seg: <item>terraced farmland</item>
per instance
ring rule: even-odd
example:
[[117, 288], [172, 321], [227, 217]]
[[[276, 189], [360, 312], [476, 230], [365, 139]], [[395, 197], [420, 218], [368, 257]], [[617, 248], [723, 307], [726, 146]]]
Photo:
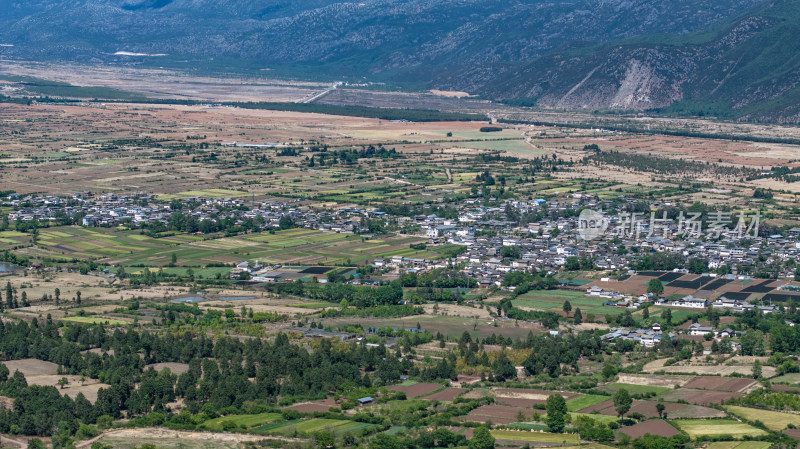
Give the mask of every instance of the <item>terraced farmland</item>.
[[[377, 257], [439, 258], [450, 249], [446, 246], [422, 250], [411, 249], [409, 245], [425, 241], [421, 238], [410, 236], [393, 236], [377, 239], [366, 239], [354, 234], [326, 232], [308, 229], [289, 229], [271, 234], [266, 232], [235, 237], [204, 236], [166, 233], [157, 238], [144, 235], [140, 231], [115, 228], [87, 228], [76, 226], [65, 226], [40, 230], [37, 245], [24, 248], [19, 253], [31, 256], [61, 260], [88, 259], [127, 267], [129, 272], [134, 273], [138, 267], [163, 267], [169, 264], [174, 253], [181, 268], [165, 268], [184, 274], [186, 267], [198, 268], [210, 264], [231, 264], [246, 259], [293, 265], [346, 264], [360, 264]], [[0, 249], [23, 245], [30, 245], [31, 235], [10, 231], [0, 232]], [[229, 271], [223, 268], [207, 273], [195, 273], [200, 276], [210, 277]]]

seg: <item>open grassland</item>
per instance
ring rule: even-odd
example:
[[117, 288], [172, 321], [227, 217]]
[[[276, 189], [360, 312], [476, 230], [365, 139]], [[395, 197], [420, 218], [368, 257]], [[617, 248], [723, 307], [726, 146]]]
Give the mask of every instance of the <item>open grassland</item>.
[[729, 436], [733, 438], [741, 438], [746, 436], [755, 437], [766, 435], [767, 432], [747, 424], [731, 419], [715, 419], [711, 420], [697, 419], [691, 420], [676, 420], [672, 422], [692, 438], [696, 438], [706, 436], [712, 437], [721, 436]]
[[204, 422], [201, 426], [204, 429], [215, 431], [234, 429], [250, 428], [278, 421], [282, 419], [281, 414], [277, 413], [261, 413], [263, 414], [227, 416], [213, 419]]
[[790, 425], [796, 426], [800, 426], [800, 415], [751, 408], [738, 406], [724, 406], [725, 410], [743, 419], [750, 421], [761, 421], [769, 430], [778, 431], [785, 429]]
[[558, 434], [543, 432], [517, 431], [509, 430], [492, 430], [490, 433], [497, 439], [514, 441], [537, 442], [575, 444], [579, 442], [579, 439], [578, 435], [572, 434]]

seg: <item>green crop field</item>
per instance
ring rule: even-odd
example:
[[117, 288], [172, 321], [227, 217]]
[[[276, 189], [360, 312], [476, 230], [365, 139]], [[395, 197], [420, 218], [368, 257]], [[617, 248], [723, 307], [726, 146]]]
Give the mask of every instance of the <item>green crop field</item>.
[[592, 414], [570, 412], [570, 417], [571, 415], [573, 421], [580, 416], [584, 416], [592, 419], [598, 422], [607, 424], [618, 421], [618, 418], [615, 416], [605, 415], [597, 413], [590, 413]]
[[741, 422], [731, 419], [691, 419], [687, 420], [676, 420], [672, 422], [692, 438], [696, 438], [704, 436], [729, 436], [733, 438], [741, 438], [745, 436], [756, 437], [762, 436], [768, 434], [765, 431]]
[[534, 309], [549, 311], [561, 311], [564, 302], [569, 301], [573, 309], [580, 308], [585, 317], [589, 313], [596, 315], [610, 315], [615, 316], [623, 313], [626, 309], [614, 307], [606, 307], [602, 304], [607, 300], [599, 298], [586, 296], [583, 292], [564, 290], [551, 290], [547, 291], [533, 291], [520, 296], [513, 300], [514, 306], [526, 307]]
[[587, 394], [586, 395], [582, 395], [567, 401], [567, 406], [569, 411], [573, 412], [602, 402], [611, 398], [609, 396], [595, 395]]
[[738, 406], [726, 406], [725, 410], [743, 419], [750, 421], [760, 421], [769, 429], [775, 431], [781, 431], [791, 424], [795, 426], [800, 426], [800, 415], [764, 410]]
[[512, 430], [493, 430], [489, 432], [497, 439], [517, 441], [544, 442], [553, 443], [575, 444], [580, 442], [578, 435], [572, 434], [558, 434], [542, 432], [514, 431]]
[[[411, 249], [409, 245], [425, 241], [421, 238], [401, 236], [362, 240], [359, 235], [304, 229], [293, 229], [282, 231], [221, 238], [217, 235], [201, 236], [168, 233], [162, 237], [155, 238], [143, 234], [139, 231], [116, 228], [85, 228], [77, 226], [66, 226], [40, 230], [38, 247], [26, 247], [21, 253], [32, 256], [66, 260], [73, 259], [89, 259], [124, 266], [131, 275], [147, 267], [164, 267], [166, 273], [185, 274], [187, 267], [195, 269], [195, 275], [208, 278], [226, 274], [229, 270], [223, 267], [199, 273], [196, 269], [209, 264], [230, 264], [244, 260], [260, 260], [266, 262], [307, 266], [322, 264], [362, 264], [375, 257], [387, 258], [398, 256], [414, 258], [440, 259], [454, 248], [451, 244], [420, 250]], [[29, 242], [31, 236], [13, 231], [0, 232], [0, 249]], [[177, 257], [179, 267], [168, 267], [173, 253]]]
[[265, 431], [266, 433], [290, 436], [296, 433], [302, 435], [309, 435], [322, 430], [329, 430], [335, 432], [341, 432], [365, 428], [370, 426], [369, 424], [346, 420], [329, 419], [321, 418], [315, 418], [313, 419], [287, 422], [283, 425], [273, 428], [265, 430], [261, 427], [252, 430], [257, 431]]
[[772, 442], [762, 441], [724, 441], [720, 442], [715, 442], [710, 444], [707, 449], [767, 449], [772, 446]]
[[781, 376], [776, 377], [770, 380], [774, 383], [789, 384], [800, 384], [800, 373], [788, 373]]
[[605, 445], [598, 443], [588, 443], [590, 444], [585, 444], [578, 446], [567, 446], [569, 447], [562, 446], [558, 449], [614, 449], [613, 447]]
[[282, 415], [278, 413], [264, 413], [252, 415], [243, 415], [227, 416], [205, 421], [200, 427], [207, 430], [218, 431], [227, 430], [227, 428], [249, 428], [275, 422], [282, 419]]

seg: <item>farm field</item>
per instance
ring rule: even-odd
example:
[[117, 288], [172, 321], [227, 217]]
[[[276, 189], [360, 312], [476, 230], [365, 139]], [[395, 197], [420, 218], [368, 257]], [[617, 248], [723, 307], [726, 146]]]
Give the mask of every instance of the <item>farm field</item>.
[[519, 431], [507, 430], [492, 430], [491, 433], [496, 439], [513, 441], [536, 442], [574, 444], [578, 443], [579, 441], [578, 435], [572, 434], [557, 434], [542, 432]]
[[[222, 267], [202, 268], [206, 264], [234, 264], [244, 259], [259, 260], [271, 263], [302, 265], [329, 264], [359, 264], [376, 257], [390, 258], [396, 256], [415, 258], [440, 258], [443, 251], [448, 251], [448, 246], [434, 247], [424, 250], [414, 250], [408, 246], [424, 240], [417, 237], [396, 236], [362, 241], [362, 237], [352, 234], [326, 232], [308, 229], [290, 229], [273, 234], [265, 233], [246, 235], [234, 238], [216, 238], [206, 239], [192, 235], [169, 235], [158, 238], [149, 237], [136, 230], [132, 230], [68, 226], [52, 228], [40, 231], [39, 244], [34, 247], [28, 247], [19, 252], [32, 256], [66, 260], [79, 259], [88, 259], [125, 266], [128, 272], [135, 275], [145, 267], [163, 267], [165, 273], [184, 274], [188, 268], [194, 268], [196, 276], [211, 278], [219, 274], [226, 274], [230, 269]], [[30, 237], [13, 235], [0, 240], [0, 244], [11, 245], [25, 244]], [[173, 253], [182, 267], [164, 267], [169, 264]]]
[[62, 321], [72, 322], [86, 324], [103, 324], [113, 326], [119, 326], [129, 324], [129, 322], [127, 321], [116, 319], [112, 319], [101, 317], [83, 317], [78, 316], [74, 317], [66, 317], [59, 319]]
[[727, 419], [714, 419], [712, 420], [676, 420], [672, 422], [689, 435], [693, 439], [704, 436], [729, 436], [733, 438], [741, 438], [745, 436], [756, 437], [766, 435], [765, 431], [735, 420]]
[[778, 431], [786, 429], [790, 425], [795, 426], [800, 426], [800, 415], [789, 413], [785, 413], [738, 406], [729, 405], [723, 408], [729, 412], [743, 419], [750, 421], [761, 421], [769, 430]]
[[414, 398], [431, 394], [439, 390], [444, 390], [443, 386], [437, 384], [425, 383], [415, 383], [415, 384], [406, 386], [404, 385], [397, 385], [388, 387], [389, 390], [400, 391], [404, 392], [408, 398]]
[[552, 290], [548, 291], [539, 291], [529, 292], [520, 296], [513, 300], [513, 305], [520, 307], [548, 311], [561, 312], [564, 301], [569, 301], [573, 309], [580, 308], [585, 317], [588, 313], [597, 316], [602, 316], [606, 315], [615, 316], [624, 313], [625, 309], [614, 307], [607, 307], [603, 306], [604, 299], [586, 296], [583, 292], [579, 292], [567, 290]]
[[653, 393], [657, 395], [657, 396], [661, 396], [674, 390], [666, 387], [639, 385], [619, 383], [613, 383], [605, 386], [604, 389], [611, 391], [617, 391], [620, 389], [626, 389], [630, 393], [635, 393], [644, 394]]
[[607, 396], [586, 394], [571, 399], [567, 401], [568, 410], [572, 412], [580, 410], [600, 403], [608, 400], [610, 398]]
[[328, 430], [334, 432], [341, 432], [357, 430], [367, 428], [372, 426], [371, 424], [361, 423], [353, 421], [321, 418], [314, 418], [306, 420], [298, 420], [270, 425], [264, 425], [251, 429], [252, 432], [259, 433], [263, 433], [287, 436], [292, 436], [296, 434], [303, 435], [309, 435], [322, 430]]
[[201, 427], [204, 429], [215, 431], [220, 431], [234, 429], [243, 429], [250, 428], [278, 421], [282, 419], [281, 413], [263, 413], [252, 415], [239, 415], [222, 417], [209, 420], [204, 422]]
[[452, 401], [459, 396], [463, 394], [466, 390], [458, 388], [447, 388], [439, 392], [428, 395], [422, 398], [428, 400], [445, 401]]
[[746, 441], [742, 442], [736, 441], [724, 442], [714, 442], [709, 445], [707, 449], [767, 449], [772, 446], [772, 443], [765, 441]]

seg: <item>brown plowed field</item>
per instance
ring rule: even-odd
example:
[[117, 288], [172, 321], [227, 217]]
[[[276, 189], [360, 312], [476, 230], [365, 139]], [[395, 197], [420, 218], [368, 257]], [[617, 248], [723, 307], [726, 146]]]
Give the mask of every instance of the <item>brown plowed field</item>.
[[497, 404], [510, 406], [514, 407], [518, 407], [531, 408], [536, 404], [542, 404], [546, 402], [546, 400], [539, 400], [520, 398], [516, 398], [498, 397], [494, 400]]
[[718, 404], [733, 398], [744, 396], [740, 393], [726, 392], [721, 392], [706, 390], [701, 390], [682, 388], [669, 393], [663, 397], [666, 400], [673, 401], [684, 400], [690, 403], [700, 405]]
[[428, 400], [447, 401], [453, 401], [457, 397], [464, 393], [467, 390], [458, 388], [448, 388], [444, 390], [422, 398]]
[[515, 422], [519, 413], [522, 412], [527, 414], [531, 413], [524, 408], [499, 405], [485, 405], [471, 411], [468, 415], [470, 419], [473, 417], [486, 417], [490, 419], [494, 422], [499, 422], [494, 418], [507, 419], [511, 419], [511, 422]]
[[408, 398], [413, 398], [429, 394], [437, 390], [442, 389], [441, 385], [429, 383], [418, 383], [410, 386], [406, 386], [396, 385], [388, 387], [389, 390], [400, 391], [405, 392]]
[[756, 382], [755, 380], [743, 378], [711, 377], [710, 376], [700, 376], [702, 377], [697, 377], [684, 385], [685, 388], [731, 392], [741, 392], [753, 386]]
[[663, 420], [655, 419], [639, 423], [633, 426], [620, 428], [620, 431], [634, 439], [641, 437], [648, 433], [653, 435], [657, 435], [665, 437], [671, 437], [679, 433], [679, 431]]

